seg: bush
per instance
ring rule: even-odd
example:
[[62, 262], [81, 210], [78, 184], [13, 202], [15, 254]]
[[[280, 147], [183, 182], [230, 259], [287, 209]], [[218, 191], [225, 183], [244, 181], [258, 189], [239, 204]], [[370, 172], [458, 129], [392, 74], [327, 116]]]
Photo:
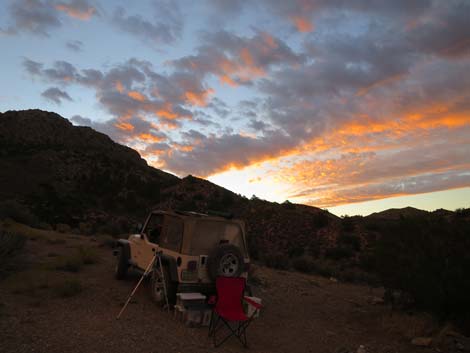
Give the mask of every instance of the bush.
[[56, 293], [59, 297], [64, 298], [72, 297], [82, 292], [83, 291], [83, 287], [80, 281], [76, 279], [72, 279], [70, 280], [66, 280], [55, 287], [54, 289]]
[[77, 272], [81, 271], [81, 270], [83, 266], [83, 262], [81, 258], [78, 256], [74, 255], [72, 256], [65, 256], [58, 258], [55, 264], [55, 269], [63, 271], [72, 272], [76, 273]]
[[0, 278], [6, 275], [11, 271], [16, 269], [16, 266], [14, 265], [14, 261], [18, 256], [21, 252], [26, 242], [26, 238], [24, 236], [8, 232], [0, 231]]
[[361, 248], [361, 241], [359, 237], [354, 234], [350, 233], [342, 233], [338, 238], [337, 243], [341, 246], [347, 247], [350, 248], [355, 251], [359, 251]]
[[57, 259], [55, 263], [55, 269], [70, 272], [78, 272], [82, 270], [83, 265], [95, 264], [99, 261], [99, 257], [95, 250], [91, 248], [79, 247], [74, 254], [67, 256], [63, 256]]
[[317, 213], [314, 217], [314, 223], [317, 228], [322, 228], [328, 226], [329, 222], [329, 218], [327, 212], [325, 211], [324, 211]]
[[325, 251], [325, 256], [332, 259], [337, 260], [349, 258], [350, 258], [356, 253], [351, 248], [343, 246], [339, 246], [334, 248], [330, 248]]
[[306, 273], [310, 273], [314, 271], [316, 268], [315, 263], [312, 259], [308, 257], [302, 256], [303, 257], [298, 257], [294, 259], [293, 258], [292, 264], [293, 268], [298, 271]]
[[286, 269], [289, 267], [289, 263], [286, 255], [285, 255], [281, 253], [275, 253], [271, 254], [265, 255], [264, 260], [266, 266], [277, 269]]
[[8, 200], [0, 203], [0, 218], [10, 218], [19, 223], [25, 224], [33, 227], [37, 227], [39, 223], [38, 219], [27, 207], [15, 200]]
[[394, 226], [388, 229], [377, 243], [376, 258], [378, 272], [385, 287], [406, 292], [413, 298], [418, 308], [432, 312], [443, 318], [470, 322], [470, 276], [468, 275], [470, 267], [470, 222], [457, 217], [452, 220], [441, 218], [414, 217], [402, 219]]
[[77, 250], [78, 254], [78, 257], [81, 258], [82, 262], [86, 265], [91, 264], [95, 264], [99, 262], [99, 257], [96, 251], [92, 248], [79, 247]]

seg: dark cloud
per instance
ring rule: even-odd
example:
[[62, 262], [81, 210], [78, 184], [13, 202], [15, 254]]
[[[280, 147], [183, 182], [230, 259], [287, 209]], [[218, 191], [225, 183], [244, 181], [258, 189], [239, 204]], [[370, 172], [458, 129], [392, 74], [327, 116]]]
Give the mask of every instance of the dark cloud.
[[192, 151], [172, 151], [172, 153], [162, 154], [159, 158], [164, 163], [165, 167], [180, 175], [184, 175], [189, 172], [196, 175], [204, 176], [223, 171], [231, 167], [241, 167], [246, 166], [261, 160], [280, 155], [285, 150], [292, 148], [292, 140], [286, 136], [275, 132], [261, 138], [255, 138], [239, 135], [241, 134], [224, 134], [220, 136], [205, 136], [201, 134], [196, 134], [193, 132], [188, 140], [193, 147]]
[[263, 122], [263, 121], [251, 119], [248, 125], [248, 126], [254, 130], [259, 131], [265, 131], [269, 129], [269, 125]]
[[168, 2], [160, 1], [155, 4], [155, 15], [152, 20], [148, 20], [139, 15], [128, 15], [124, 8], [118, 6], [113, 15], [112, 22], [120, 29], [139, 38], [144, 41], [155, 45], [164, 44], [170, 44], [180, 37], [183, 25], [182, 16], [176, 2]]
[[246, 0], [208, 0], [208, 4], [211, 9], [218, 13], [229, 16], [238, 15], [242, 11], [244, 6], [247, 2]]
[[43, 65], [42, 63], [36, 62], [27, 58], [23, 58], [23, 60], [22, 64], [25, 69], [29, 74], [34, 75], [40, 75]]
[[63, 102], [61, 101], [64, 100], [72, 101], [72, 99], [68, 94], [68, 93], [55, 87], [51, 87], [41, 93], [41, 96], [49, 100], [54, 102], [59, 105]]
[[61, 22], [52, 2], [48, 0], [18, 0], [12, 2], [9, 11], [12, 23], [10, 26], [4, 29], [0, 29], [1, 32], [8, 34], [16, 34], [20, 32], [28, 32], [36, 35], [49, 36], [48, 31], [61, 26]]
[[83, 42], [82, 42], [78, 40], [70, 40], [66, 42], [66, 47], [71, 50], [75, 52], [81, 52], [83, 48]]
[[210, 74], [218, 76], [222, 82], [231, 85], [250, 84], [254, 79], [265, 76], [272, 67], [288, 65], [292, 66], [301, 64], [304, 60], [304, 56], [295, 53], [281, 40], [273, 37], [269, 34], [264, 32], [258, 32], [251, 38], [238, 36], [226, 31], [219, 31], [214, 33], [206, 33], [203, 37], [203, 43], [198, 49], [196, 55], [187, 56], [171, 62], [176, 69], [184, 70], [203, 77]]
[[78, 125], [85, 126], [92, 126], [93, 123], [92, 123], [91, 119], [83, 117], [79, 115], [75, 115], [70, 118], [70, 119], [72, 122]]

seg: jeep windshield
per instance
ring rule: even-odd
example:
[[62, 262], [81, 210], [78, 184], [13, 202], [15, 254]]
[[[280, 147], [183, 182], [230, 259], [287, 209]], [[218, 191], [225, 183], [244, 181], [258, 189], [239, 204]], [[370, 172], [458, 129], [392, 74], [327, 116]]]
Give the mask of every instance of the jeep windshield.
[[219, 244], [226, 243], [232, 244], [238, 247], [242, 253], [244, 257], [247, 257], [242, 231], [239, 225], [235, 223], [210, 220], [198, 220], [195, 225], [194, 233], [191, 239], [191, 243], [189, 251], [190, 255], [210, 254]]

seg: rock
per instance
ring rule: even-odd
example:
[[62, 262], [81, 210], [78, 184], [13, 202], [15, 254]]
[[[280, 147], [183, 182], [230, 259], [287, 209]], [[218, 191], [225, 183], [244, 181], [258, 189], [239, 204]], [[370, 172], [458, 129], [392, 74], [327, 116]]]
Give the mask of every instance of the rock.
[[357, 353], [367, 353], [367, 352], [364, 346], [362, 345], [360, 345], [356, 352]]
[[71, 231], [71, 227], [69, 225], [61, 223], [60, 223], [56, 225], [56, 231], [62, 233], [70, 233]]
[[462, 343], [458, 342], [457, 342], [455, 346], [456, 346], [457, 349], [461, 351], [465, 350], [465, 347]]
[[384, 304], [384, 299], [379, 297], [377, 297], [373, 296], [375, 297], [370, 297], [368, 301], [369, 301], [370, 304], [375, 305]]
[[412, 339], [411, 344], [417, 346], [426, 347], [430, 346], [432, 342], [432, 338], [428, 337], [417, 337]]

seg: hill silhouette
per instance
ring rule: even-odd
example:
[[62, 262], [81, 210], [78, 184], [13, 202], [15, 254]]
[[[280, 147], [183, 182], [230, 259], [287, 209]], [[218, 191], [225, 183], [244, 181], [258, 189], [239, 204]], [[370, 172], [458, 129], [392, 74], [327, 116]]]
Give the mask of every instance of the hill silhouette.
[[56, 228], [58, 224], [65, 224], [82, 233], [104, 232], [118, 234], [130, 231], [135, 223], [142, 222], [150, 209], [163, 208], [190, 210], [204, 212], [210, 210], [230, 212], [235, 216], [246, 220], [248, 225], [248, 237], [255, 259], [259, 255], [257, 249], [263, 248], [263, 256], [278, 256], [282, 262], [285, 255], [298, 253], [300, 249], [311, 248], [334, 241], [339, 218], [323, 210], [313, 207], [288, 203], [278, 204], [254, 198], [250, 200], [203, 179], [189, 176], [182, 179], [148, 165], [136, 151], [114, 142], [107, 136], [88, 127], [75, 126], [57, 114], [38, 110], [10, 111], [0, 114], [0, 180], [0, 197], [5, 211], [16, 209], [16, 213], [29, 215], [27, 223], [45, 224]]

